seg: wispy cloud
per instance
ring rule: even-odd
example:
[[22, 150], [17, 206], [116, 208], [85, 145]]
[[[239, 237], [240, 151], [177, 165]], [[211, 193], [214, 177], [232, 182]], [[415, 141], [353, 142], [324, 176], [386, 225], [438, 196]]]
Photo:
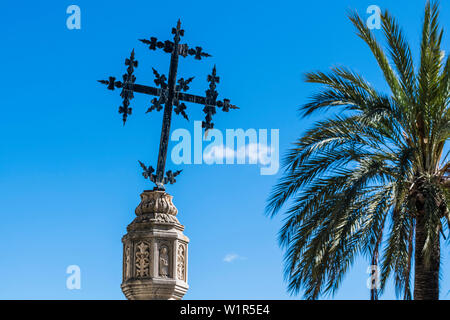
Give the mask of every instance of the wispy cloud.
[[271, 148], [264, 144], [260, 143], [250, 143], [241, 147], [236, 151], [223, 145], [214, 146], [204, 153], [204, 160], [208, 162], [212, 162], [215, 160], [244, 160], [248, 159], [248, 163], [258, 163], [262, 165], [266, 165], [269, 164], [270, 160], [268, 156], [272, 152]]
[[228, 255], [227, 253], [223, 259], [224, 262], [230, 263], [238, 259], [241, 260], [245, 259], [245, 257], [243, 257], [237, 254], [233, 253], [228, 253]]

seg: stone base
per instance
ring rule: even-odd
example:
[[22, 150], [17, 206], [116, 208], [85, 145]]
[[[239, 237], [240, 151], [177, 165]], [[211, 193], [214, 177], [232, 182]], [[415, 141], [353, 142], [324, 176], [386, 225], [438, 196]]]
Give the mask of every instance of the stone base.
[[141, 202], [135, 211], [137, 216], [127, 228], [128, 233], [122, 238], [124, 252], [123, 267], [123, 280], [121, 288], [128, 300], [178, 300], [182, 298], [188, 289], [187, 278], [187, 252], [189, 240], [183, 233], [184, 226], [180, 224], [176, 216], [178, 211], [172, 202], [172, 197], [163, 191], [154, 190], [141, 193]]
[[189, 286], [184, 282], [165, 279], [149, 279], [147, 280], [136, 280], [125, 283], [121, 285], [122, 290], [128, 300], [181, 300], [187, 291]]

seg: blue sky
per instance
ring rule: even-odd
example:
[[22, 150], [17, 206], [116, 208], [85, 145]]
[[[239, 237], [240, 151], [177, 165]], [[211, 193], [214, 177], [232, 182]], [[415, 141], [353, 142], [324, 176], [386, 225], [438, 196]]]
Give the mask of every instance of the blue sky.
[[[167, 74], [169, 61], [168, 54], [150, 51], [136, 39], [155, 36], [163, 40], [171, 38], [170, 30], [181, 16], [187, 43], [201, 46], [214, 57], [200, 61], [190, 58], [180, 59], [179, 76], [196, 76], [189, 92], [203, 94], [207, 87], [205, 78], [215, 63], [221, 80], [218, 89], [220, 98], [229, 97], [241, 110], [217, 114], [214, 121], [218, 129], [235, 128], [280, 129], [280, 154], [316, 119], [299, 120], [297, 109], [318, 88], [302, 81], [302, 72], [325, 69], [337, 65], [346, 65], [360, 72], [378, 88], [387, 89], [368, 49], [356, 35], [346, 15], [347, 9], [357, 9], [364, 18], [368, 6], [375, 4], [390, 9], [404, 27], [416, 58], [424, 1], [258, 1], [125, 1], [77, 1], [36, 1], [26, 4], [14, 2], [3, 3], [0, 12], [2, 48], [0, 52], [2, 105], [0, 152], [0, 299], [124, 299], [120, 289], [122, 260], [121, 238], [132, 219], [142, 190], [151, 188], [151, 184], [143, 179], [137, 160], [155, 164], [157, 155], [162, 113], [144, 114], [150, 99], [138, 95], [132, 102], [133, 114], [124, 128], [116, 109], [121, 102], [118, 92], [109, 91], [95, 81], [111, 75], [120, 76], [124, 71], [123, 61], [134, 47], [140, 65], [136, 72], [137, 82], [149, 84], [153, 81], [151, 66]], [[189, 251], [189, 290], [186, 299], [291, 299], [283, 281], [283, 253], [277, 242], [277, 233], [282, 223], [282, 216], [271, 220], [264, 215], [265, 200], [279, 175], [262, 176], [256, 165], [194, 165], [177, 167], [169, 162], [167, 168], [184, 169], [176, 184], [167, 188], [179, 210], [179, 219], [186, 226], [185, 233], [191, 240]], [[335, 297], [341, 299], [368, 299], [369, 291], [366, 287], [366, 261], [358, 259]], [[66, 267], [75, 264], [81, 267], [81, 290], [66, 290]], [[81, 7], [81, 30], [68, 30], [66, 9], [71, 3]], [[441, 286], [441, 298], [449, 298], [450, 276], [444, 269]], [[443, 27], [449, 28], [450, 4], [444, 2], [441, 7]], [[172, 128], [185, 128], [192, 131], [193, 123], [175, 116]], [[202, 120], [201, 106], [188, 105], [190, 119]], [[448, 248], [443, 247], [443, 266], [449, 259]], [[444, 40], [444, 48], [450, 52], [448, 32]], [[391, 286], [383, 298], [395, 298]], [[223, 261], [227, 255], [237, 255], [232, 262]]]

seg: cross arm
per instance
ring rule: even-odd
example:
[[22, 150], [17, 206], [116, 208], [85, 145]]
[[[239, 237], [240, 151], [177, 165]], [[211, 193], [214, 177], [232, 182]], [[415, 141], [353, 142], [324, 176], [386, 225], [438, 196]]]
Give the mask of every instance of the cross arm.
[[[176, 92], [175, 96], [179, 101], [183, 101], [203, 105], [211, 105], [209, 99], [205, 97], [191, 94], [180, 92]], [[163, 89], [159, 88], [137, 84], [128, 84], [125, 89], [134, 91], [135, 92], [141, 93], [149, 95], [158, 96], [161, 94], [162, 90]], [[230, 109], [239, 109], [237, 106], [230, 104], [230, 100], [226, 99], [222, 101], [216, 101], [214, 105], [221, 108], [226, 112]]]

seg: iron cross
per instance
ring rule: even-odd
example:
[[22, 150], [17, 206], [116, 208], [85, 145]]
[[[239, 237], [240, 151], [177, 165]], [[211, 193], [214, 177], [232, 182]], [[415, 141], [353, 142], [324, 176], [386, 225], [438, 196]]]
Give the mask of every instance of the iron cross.
[[176, 182], [175, 177], [180, 174], [181, 170], [173, 172], [170, 170], [165, 173], [165, 167], [167, 155], [173, 106], [176, 114], [188, 119], [185, 102], [204, 105], [205, 120], [201, 122], [205, 132], [213, 128], [212, 117], [216, 112], [216, 107], [221, 108], [224, 112], [239, 108], [229, 103], [229, 99], [217, 100], [218, 94], [215, 84], [219, 83], [219, 78], [216, 74], [216, 66], [207, 78], [209, 86], [205, 96], [199, 96], [185, 93], [188, 89], [193, 77], [187, 79], [181, 78], [177, 80], [177, 72], [179, 56], [185, 57], [189, 55], [198, 60], [211, 56], [200, 47], [191, 48], [186, 44], [180, 44], [180, 40], [184, 33], [182, 29], [180, 20], [178, 20], [177, 27], [172, 29], [173, 41], [168, 40], [163, 42], [154, 37], [148, 39], [139, 39], [152, 50], [161, 49], [171, 55], [168, 79], [153, 69], [156, 87], [135, 84], [136, 78], [133, 71], [138, 67], [138, 62], [135, 58], [134, 48], [129, 58], [125, 59], [126, 72], [122, 77], [122, 81], [116, 81], [116, 77], [109, 77], [109, 80], [99, 80], [99, 82], [106, 85], [111, 90], [122, 88], [120, 95], [124, 101], [119, 108], [119, 113], [122, 114], [123, 124], [125, 125], [128, 116], [133, 113], [130, 104], [135, 92], [156, 96], [151, 101], [151, 105], [145, 113], [155, 110], [160, 112], [164, 108], [163, 118], [156, 174], [152, 166], [147, 167], [143, 162], [138, 161], [144, 171], [143, 176], [155, 183], [158, 190], [165, 190], [164, 185], [168, 183], [172, 184]]

